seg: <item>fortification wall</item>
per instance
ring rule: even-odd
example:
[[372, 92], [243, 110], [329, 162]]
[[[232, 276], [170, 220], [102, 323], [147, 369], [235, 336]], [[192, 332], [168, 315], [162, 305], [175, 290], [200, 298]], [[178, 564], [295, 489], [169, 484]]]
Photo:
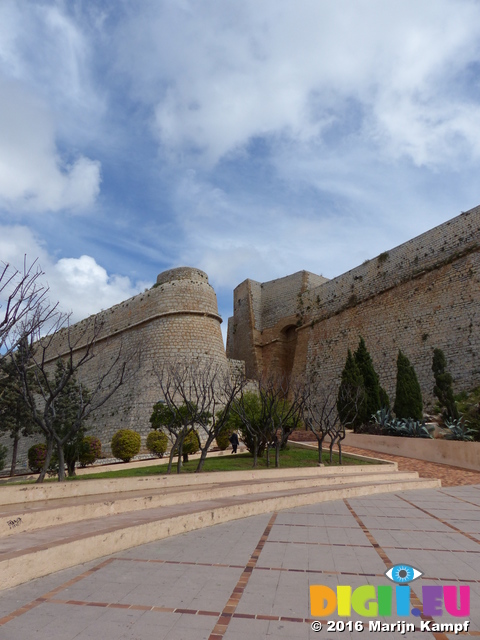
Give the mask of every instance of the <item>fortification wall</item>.
[[356, 349], [360, 334], [364, 337], [383, 385], [393, 400], [394, 397], [398, 348], [409, 357], [417, 372], [425, 402], [433, 403], [433, 375], [431, 368], [434, 347], [442, 348], [446, 356], [458, 391], [480, 384], [480, 208], [477, 207], [328, 282], [303, 296], [303, 325], [298, 330], [295, 370], [310, 373], [317, 369], [328, 380], [339, 380], [348, 348]]
[[304, 316], [319, 320], [330, 316], [391, 288], [416, 279], [428, 272], [450, 263], [462, 256], [479, 250], [480, 242], [480, 207], [477, 207], [437, 227], [389, 251], [385, 252], [357, 267], [305, 293], [303, 299]]
[[[364, 337], [383, 385], [393, 399], [396, 374], [396, 360], [399, 347], [409, 357], [417, 372], [425, 400], [432, 403], [433, 375], [431, 369], [433, 350], [437, 347], [444, 349], [457, 390], [466, 389], [480, 383], [480, 206], [469, 211], [385, 253], [334, 279], [317, 284], [311, 276], [299, 291], [298, 274], [261, 285], [262, 300], [268, 300], [261, 313], [261, 330], [245, 325], [234, 316], [238, 334], [246, 341], [246, 336], [254, 335], [255, 343], [248, 345], [249, 353], [254, 350], [258, 372], [292, 372], [297, 375], [320, 373], [322, 381], [338, 381], [344, 364], [348, 348], [356, 349], [360, 334]], [[275, 304], [275, 293], [292, 284], [286, 297], [288, 304], [280, 296]], [[244, 358], [241, 349], [236, 349], [235, 358]], [[242, 283], [244, 295], [248, 288]]]
[[[107, 310], [73, 325], [68, 333], [64, 330], [58, 333], [48, 351], [53, 373], [57, 358], [67, 353], [67, 335], [75, 348], [75, 357], [80, 358], [84, 353], [84, 345], [91, 335], [94, 326], [102, 327], [94, 349], [95, 357], [81, 367], [78, 378], [90, 389], [94, 389], [101, 375], [121, 352], [121, 360], [126, 355], [136, 360], [130, 362], [130, 374], [112, 398], [93, 414], [89, 422], [89, 435], [96, 435], [101, 439], [104, 453], [109, 454], [111, 437], [119, 428], [130, 428], [140, 432], [143, 446], [150, 429], [149, 420], [154, 403], [159, 400], [159, 387], [157, 373], [164, 362], [173, 360], [188, 361], [204, 359], [227, 366], [227, 362], [221, 333], [216, 296], [205, 273], [197, 269], [184, 267], [159, 274], [155, 287]], [[24, 440], [19, 456], [20, 464], [25, 461], [26, 452], [33, 442]], [[42, 441], [42, 436], [35, 436], [33, 441]], [[5, 444], [10, 445], [8, 437], [1, 440]]]
[[240, 284], [234, 291], [234, 317], [229, 319], [227, 342], [227, 357], [245, 360], [247, 377], [254, 378], [267, 367], [282, 367], [285, 360], [290, 360], [292, 335], [285, 333], [289, 326], [296, 324], [299, 318], [298, 310], [302, 302], [302, 296], [308, 289], [328, 281], [324, 277], [305, 271], [301, 271], [294, 274], [265, 283], [260, 283], [249, 279]]

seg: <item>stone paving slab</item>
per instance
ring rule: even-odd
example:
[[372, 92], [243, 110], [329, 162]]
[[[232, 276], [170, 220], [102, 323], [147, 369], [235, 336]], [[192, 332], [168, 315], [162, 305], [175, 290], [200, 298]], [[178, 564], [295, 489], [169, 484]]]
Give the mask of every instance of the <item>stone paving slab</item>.
[[[480, 637], [480, 538], [476, 533], [480, 522], [480, 485], [405, 491], [318, 503], [238, 520], [143, 545], [0, 592], [0, 639], [5, 640], [203, 640], [242, 640], [336, 638], [383, 638], [421, 640], [459, 638], [452, 633], [419, 631], [420, 619], [410, 616], [403, 620], [417, 624], [417, 630], [403, 634], [398, 631], [383, 633], [341, 631], [315, 633], [311, 628], [309, 589], [311, 585], [323, 584], [331, 587], [391, 584], [383, 573], [394, 563], [408, 563], [425, 573], [412, 586], [412, 605], [420, 606], [422, 585], [468, 585], [471, 591], [470, 637]], [[445, 623], [459, 620], [445, 613], [435, 621]], [[390, 623], [398, 621], [396, 616], [378, 620]], [[367, 620], [354, 613], [351, 620]], [[341, 620], [335, 612], [330, 620]]]

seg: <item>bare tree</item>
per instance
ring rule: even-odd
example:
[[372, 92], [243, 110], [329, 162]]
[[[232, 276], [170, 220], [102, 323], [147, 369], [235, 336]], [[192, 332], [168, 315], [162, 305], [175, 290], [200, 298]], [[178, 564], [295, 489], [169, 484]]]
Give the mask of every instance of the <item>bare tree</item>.
[[[125, 381], [126, 377], [134, 374], [138, 367], [139, 352], [127, 351], [121, 342], [119, 346], [112, 346], [109, 338], [102, 336], [102, 323], [95, 317], [86, 321], [82, 325], [70, 326], [68, 316], [57, 314], [55, 321], [46, 337], [40, 335], [41, 326], [32, 331], [31, 325], [18, 339], [25, 342], [26, 348], [17, 351], [26, 357], [12, 359], [20, 375], [22, 386], [22, 394], [31, 412], [33, 420], [45, 437], [47, 444], [47, 457], [37, 482], [43, 482], [55, 446], [59, 465], [59, 481], [65, 480], [65, 471], [63, 445], [73, 437], [92, 413], [107, 402]], [[76, 415], [70, 421], [69, 428], [58, 429], [58, 414], [62, 393], [78, 373]], [[99, 367], [89, 366], [88, 392], [81, 374], [94, 359]], [[53, 375], [54, 366], [59, 358], [63, 362], [59, 375]]]
[[246, 444], [253, 456], [253, 468], [257, 468], [258, 456], [262, 455], [267, 443], [267, 435], [268, 425], [265, 407], [261, 401], [258, 393], [244, 388], [235, 402], [231, 406], [231, 410], [229, 418], [232, 428], [239, 428], [242, 433], [242, 439]]
[[169, 472], [175, 450], [178, 454], [177, 472], [181, 467], [182, 446], [186, 436], [193, 429], [200, 431], [200, 447], [201, 453], [196, 472], [201, 472], [208, 452], [212, 443], [227, 422], [230, 409], [232, 404], [242, 391], [245, 381], [237, 376], [231, 376], [229, 368], [206, 358], [193, 361], [181, 361], [167, 362], [157, 373], [163, 397], [164, 408], [159, 408], [165, 418], [163, 424], [170, 434], [173, 444], [170, 455]]
[[47, 304], [46, 296], [49, 288], [41, 282], [41, 278], [44, 274], [38, 265], [36, 260], [29, 265], [25, 256], [22, 272], [8, 263], [0, 262], [0, 358], [5, 356], [16, 348], [20, 334], [18, 328], [23, 325], [22, 334], [27, 331], [34, 332], [40, 328], [55, 314], [57, 305], [51, 305]]
[[[304, 419], [306, 427], [315, 435], [318, 445], [319, 464], [322, 462], [322, 448], [325, 438], [329, 437], [329, 460], [331, 465], [333, 458], [333, 448], [337, 444], [339, 452], [339, 463], [342, 464], [342, 454], [341, 445], [346, 435], [346, 428], [354, 423], [363, 398], [362, 391], [359, 387], [348, 387], [344, 385], [339, 392], [335, 384], [318, 386], [312, 381], [304, 406]], [[341, 404], [344, 411], [343, 416], [348, 415], [348, 419], [340, 420], [338, 408]], [[341, 393], [341, 403], [337, 401]]]
[[267, 433], [266, 462], [269, 467], [269, 451], [271, 447], [275, 450], [275, 467], [279, 467], [280, 450], [286, 444], [290, 434], [302, 424], [303, 410], [306, 399], [306, 386], [299, 381], [294, 379], [290, 376], [280, 375], [261, 376], [257, 383], [264, 416]]

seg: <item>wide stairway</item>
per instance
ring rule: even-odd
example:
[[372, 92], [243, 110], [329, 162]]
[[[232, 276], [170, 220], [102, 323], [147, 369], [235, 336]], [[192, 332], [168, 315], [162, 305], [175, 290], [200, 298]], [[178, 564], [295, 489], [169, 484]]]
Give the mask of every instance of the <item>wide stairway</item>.
[[240, 471], [117, 479], [93, 480], [55, 484], [2, 486], [0, 493], [0, 589], [9, 588], [38, 577], [132, 547], [181, 533], [236, 519], [319, 502], [374, 494], [440, 486], [440, 480], [420, 479], [416, 472], [399, 472], [396, 463], [372, 465]]

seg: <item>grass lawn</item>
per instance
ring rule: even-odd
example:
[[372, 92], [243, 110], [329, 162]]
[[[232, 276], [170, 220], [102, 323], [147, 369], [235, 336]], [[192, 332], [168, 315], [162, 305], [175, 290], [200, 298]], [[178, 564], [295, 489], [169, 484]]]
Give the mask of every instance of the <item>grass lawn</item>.
[[[224, 456], [207, 458], [203, 466], [203, 471], [227, 471], [248, 470], [252, 469], [253, 457], [248, 453], [233, 455], [229, 453]], [[280, 468], [309, 467], [316, 466], [318, 461], [318, 450], [310, 449], [289, 445], [287, 449], [280, 453]], [[87, 474], [73, 478], [79, 480], [97, 478], [115, 478], [143, 476], [165, 474], [167, 470], [167, 464], [163, 463], [156, 466], [133, 468], [126, 468], [122, 470]], [[343, 465], [373, 464], [367, 461], [356, 459], [343, 454]], [[197, 467], [199, 459], [183, 464], [182, 472], [193, 473]], [[266, 469], [266, 461], [264, 456], [258, 460], [257, 469]], [[323, 462], [328, 465], [329, 453], [323, 451]], [[270, 454], [270, 466], [274, 469], [274, 452]], [[334, 453], [333, 458], [333, 465], [338, 465], [338, 454]], [[172, 467], [172, 473], [176, 473], [176, 467]]]

